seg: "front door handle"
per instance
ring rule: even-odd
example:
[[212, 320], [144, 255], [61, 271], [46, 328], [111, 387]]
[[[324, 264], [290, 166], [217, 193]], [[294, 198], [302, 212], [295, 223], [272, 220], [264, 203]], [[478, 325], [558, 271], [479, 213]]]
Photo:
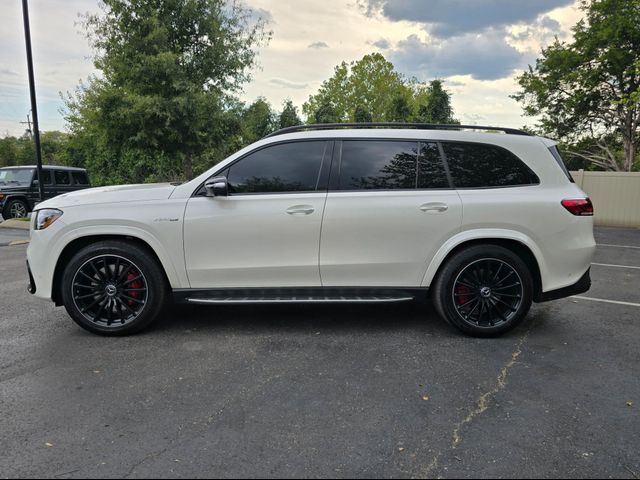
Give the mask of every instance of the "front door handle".
[[420, 210], [424, 212], [443, 213], [449, 210], [449, 206], [443, 203], [439, 203], [435, 202], [437, 203], [429, 203], [425, 204], [420, 207]]
[[298, 206], [293, 206], [288, 209], [287, 209], [286, 213], [290, 215], [309, 215], [314, 213], [315, 212], [315, 208], [309, 205], [296, 205]]

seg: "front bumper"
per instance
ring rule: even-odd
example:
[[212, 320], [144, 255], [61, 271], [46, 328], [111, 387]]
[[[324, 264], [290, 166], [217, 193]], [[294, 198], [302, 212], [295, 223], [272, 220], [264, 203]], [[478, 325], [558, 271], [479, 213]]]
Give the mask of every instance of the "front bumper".
[[590, 269], [582, 276], [578, 282], [573, 285], [564, 288], [543, 293], [541, 293], [533, 300], [538, 303], [551, 301], [576, 295], [584, 293], [590, 290], [592, 282], [590, 275]]

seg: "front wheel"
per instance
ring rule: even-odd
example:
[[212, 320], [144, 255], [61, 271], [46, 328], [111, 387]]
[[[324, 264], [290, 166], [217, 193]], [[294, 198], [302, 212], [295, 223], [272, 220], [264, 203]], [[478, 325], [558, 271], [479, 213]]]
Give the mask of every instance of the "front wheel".
[[3, 214], [3, 219], [12, 219], [23, 218], [27, 217], [29, 211], [29, 207], [27, 203], [23, 200], [16, 199], [18, 200], [12, 200], [8, 202], [4, 209]]
[[531, 273], [525, 262], [512, 251], [496, 245], [478, 245], [461, 250], [446, 263], [435, 282], [434, 301], [438, 312], [452, 325], [468, 335], [480, 337], [498, 336], [514, 328], [524, 320], [531, 306], [533, 295], [533, 282]]
[[135, 244], [121, 241], [103, 241], [86, 247], [78, 252], [69, 263], [63, 274], [62, 283], [62, 297], [67, 312], [78, 325], [93, 333], [106, 336], [121, 336], [136, 333], [148, 326], [157, 318], [166, 302], [168, 290], [164, 274], [156, 259], [145, 249]]

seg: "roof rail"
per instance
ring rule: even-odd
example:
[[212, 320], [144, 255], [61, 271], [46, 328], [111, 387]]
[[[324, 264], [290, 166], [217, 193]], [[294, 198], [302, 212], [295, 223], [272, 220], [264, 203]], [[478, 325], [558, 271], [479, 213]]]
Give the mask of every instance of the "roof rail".
[[514, 135], [531, 136], [531, 134], [522, 130], [507, 128], [489, 126], [471, 125], [445, 124], [402, 123], [384, 122], [378, 122], [376, 123], [339, 123], [317, 124], [302, 125], [281, 129], [265, 137], [268, 138], [285, 134], [307, 131], [317, 131], [343, 129], [373, 129], [377, 128], [400, 129], [433, 130], [471, 130], [494, 131], [502, 132], [506, 134]]

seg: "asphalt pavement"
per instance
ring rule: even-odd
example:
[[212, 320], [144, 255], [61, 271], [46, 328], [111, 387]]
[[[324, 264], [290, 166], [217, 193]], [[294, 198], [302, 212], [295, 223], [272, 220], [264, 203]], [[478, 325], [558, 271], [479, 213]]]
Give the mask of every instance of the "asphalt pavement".
[[171, 309], [153, 329], [134, 337], [115, 339], [95, 337], [76, 327], [63, 310], [27, 295], [23, 246], [0, 248], [0, 477], [112, 478], [185, 477], [358, 477], [640, 478], [640, 230], [599, 229], [593, 290], [582, 296], [534, 306], [526, 323], [500, 339], [481, 340], [461, 336], [438, 318], [431, 307], [417, 303], [398, 306], [268, 306]]

